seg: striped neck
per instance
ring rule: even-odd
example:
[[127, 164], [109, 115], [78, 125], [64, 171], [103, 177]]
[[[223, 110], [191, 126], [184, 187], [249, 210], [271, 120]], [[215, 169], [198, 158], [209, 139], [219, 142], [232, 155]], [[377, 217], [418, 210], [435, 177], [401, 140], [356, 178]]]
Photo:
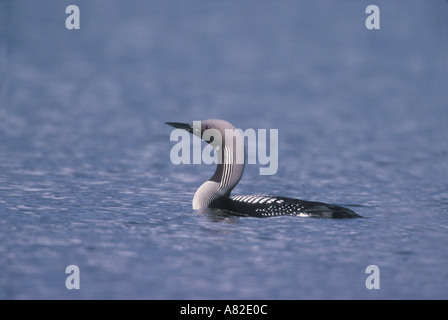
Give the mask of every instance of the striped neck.
[[238, 183], [242, 176], [244, 169], [244, 163], [240, 164], [236, 164], [236, 147], [231, 148], [224, 143], [224, 147], [221, 149], [219, 145], [215, 150], [222, 150], [218, 154], [219, 159], [217, 167], [215, 172], [211, 179], [207, 181], [199, 187], [194, 196], [193, 201], [193, 209], [197, 210], [209, 207], [212, 202], [218, 198], [224, 196], [229, 196], [231, 191]]

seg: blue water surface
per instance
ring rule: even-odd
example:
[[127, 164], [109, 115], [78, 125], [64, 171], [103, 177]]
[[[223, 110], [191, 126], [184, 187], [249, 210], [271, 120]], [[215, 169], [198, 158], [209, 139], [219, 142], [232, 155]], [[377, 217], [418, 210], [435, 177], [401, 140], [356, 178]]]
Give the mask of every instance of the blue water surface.
[[[366, 1], [166, 1], [74, 0], [69, 3], [55, 0], [2, 0], [0, 4], [0, 299], [448, 299], [448, 22], [447, 1], [390, 1], [377, 3], [380, 10], [380, 30], [366, 29]], [[169, 154], [175, 142], [170, 141], [171, 128], [164, 121], [186, 122], [220, 117], [243, 129], [279, 129], [279, 170], [274, 176], [259, 176], [260, 165], [247, 165], [243, 178], [232, 194], [273, 194], [345, 205], [362, 215], [362, 219], [339, 220], [293, 217], [257, 218], [228, 216], [215, 212], [201, 213], [193, 211], [190, 203], [197, 187], [214, 173], [213, 165], [172, 165]], [[77, 4], [80, 10], [80, 30], [66, 30], [66, 5]], [[65, 269], [72, 264], [80, 269], [80, 290], [67, 290]], [[367, 266], [376, 264], [380, 272], [380, 289], [366, 288]]]

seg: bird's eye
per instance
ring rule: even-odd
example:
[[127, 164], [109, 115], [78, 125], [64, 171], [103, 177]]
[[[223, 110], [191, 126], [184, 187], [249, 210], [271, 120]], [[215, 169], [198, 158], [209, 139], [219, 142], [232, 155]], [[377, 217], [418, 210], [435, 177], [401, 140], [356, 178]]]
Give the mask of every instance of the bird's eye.
[[210, 125], [206, 125], [205, 129], [207, 130], [210, 129]]

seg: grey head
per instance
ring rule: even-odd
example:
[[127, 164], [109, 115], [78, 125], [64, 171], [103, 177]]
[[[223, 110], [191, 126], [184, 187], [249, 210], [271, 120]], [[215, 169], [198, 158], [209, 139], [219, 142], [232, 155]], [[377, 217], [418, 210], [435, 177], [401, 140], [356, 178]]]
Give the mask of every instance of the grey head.
[[185, 130], [199, 137], [206, 142], [212, 145], [216, 152], [218, 157], [218, 162], [216, 170], [212, 177], [200, 186], [193, 199], [193, 209], [200, 209], [207, 208], [215, 199], [225, 196], [229, 196], [231, 191], [237, 184], [241, 178], [244, 170], [245, 161], [244, 148], [244, 139], [241, 130], [236, 129], [233, 125], [226, 121], [217, 119], [210, 119], [197, 122], [191, 124], [175, 122], [167, 122], [165, 123], [175, 128]]

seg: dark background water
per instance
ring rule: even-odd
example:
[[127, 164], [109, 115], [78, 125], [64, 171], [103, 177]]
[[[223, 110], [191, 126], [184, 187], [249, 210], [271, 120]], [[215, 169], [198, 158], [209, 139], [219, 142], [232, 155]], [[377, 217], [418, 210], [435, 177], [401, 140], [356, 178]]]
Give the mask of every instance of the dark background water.
[[[381, 30], [366, 30], [365, 1], [108, 1], [0, 0], [0, 299], [110, 298], [177, 299], [448, 299], [448, 93], [448, 3], [444, 1], [398, 1], [376, 2], [381, 11]], [[245, 175], [232, 194], [268, 193], [346, 205], [363, 215], [365, 219], [335, 220], [283, 217], [264, 219], [227, 217], [212, 213], [200, 214], [191, 210], [191, 200], [197, 187], [211, 176], [214, 168], [203, 165], [173, 165], [169, 160], [171, 130], [163, 122], [199, 120], [222, 117], [240, 128], [279, 129], [279, 170], [275, 176], [259, 176], [257, 165], [246, 166]], [[65, 29], [65, 8], [72, 3], [80, 6], [81, 30]], [[66, 290], [66, 266], [76, 264], [81, 272], [81, 290]], [[373, 264], [380, 268], [380, 290], [366, 290], [366, 267]]]

